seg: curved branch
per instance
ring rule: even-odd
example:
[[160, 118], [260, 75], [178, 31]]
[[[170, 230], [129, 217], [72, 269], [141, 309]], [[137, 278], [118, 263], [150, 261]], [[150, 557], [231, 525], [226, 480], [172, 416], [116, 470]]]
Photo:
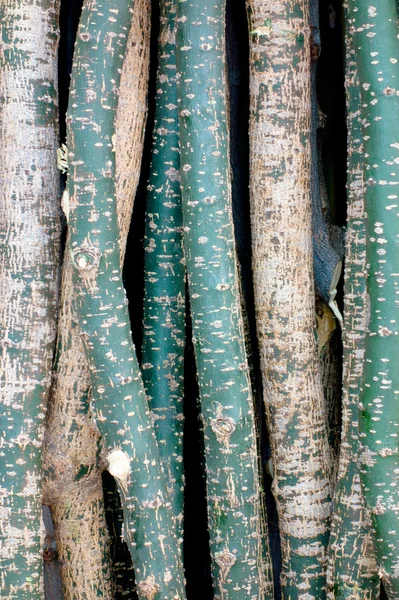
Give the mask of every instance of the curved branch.
[[114, 123], [122, 62], [126, 47], [131, 2], [124, 0], [88, 0], [83, 8], [76, 44], [67, 121], [68, 130], [69, 174], [68, 180], [70, 248], [79, 324], [89, 366], [96, 421], [107, 449], [108, 470], [117, 480], [125, 518], [124, 535], [133, 559], [139, 597], [154, 600], [160, 598], [184, 598], [184, 576], [173, 521], [172, 510], [163, 475], [155, 436], [131, 335], [127, 302], [122, 280], [115, 189]]

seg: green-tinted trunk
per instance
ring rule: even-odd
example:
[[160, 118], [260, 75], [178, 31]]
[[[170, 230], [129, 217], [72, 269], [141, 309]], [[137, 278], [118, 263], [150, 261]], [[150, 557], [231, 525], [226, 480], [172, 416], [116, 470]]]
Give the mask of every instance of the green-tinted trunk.
[[375, 529], [377, 561], [388, 595], [392, 598], [399, 597], [399, 478], [398, 443], [399, 411], [398, 404], [399, 390], [398, 249], [399, 222], [398, 218], [399, 172], [399, 120], [395, 117], [399, 112], [399, 50], [396, 0], [382, 0], [374, 5], [358, 0], [348, 2], [348, 28], [357, 58], [363, 143], [364, 208], [367, 216], [366, 223], [366, 314], [365, 359], [362, 390], [360, 396], [359, 436], [363, 448], [360, 456], [361, 480], [367, 505]]
[[392, 599], [399, 596], [399, 520], [398, 435], [399, 411], [397, 402], [399, 391], [398, 288], [398, 274], [397, 262], [399, 225], [398, 216], [399, 172], [399, 121], [392, 116], [399, 113], [399, 64], [397, 9], [395, 0], [383, 0], [375, 6], [352, 0], [348, 4], [348, 26], [358, 65], [362, 132], [363, 136], [364, 205], [366, 216], [366, 260], [367, 266], [366, 287], [367, 301], [366, 306], [368, 319], [365, 340], [365, 361], [362, 390], [360, 396], [359, 434], [363, 448], [360, 458], [361, 466], [361, 479], [367, 506], [370, 512], [376, 536], [377, 563], [388, 594]]
[[363, 146], [360, 117], [360, 93], [356, 57], [349, 32], [346, 34], [346, 82], [348, 145], [348, 178], [347, 182], [348, 212], [346, 239], [345, 280], [343, 333], [344, 358], [343, 371], [342, 426], [340, 458], [330, 540], [328, 575], [328, 597], [332, 600], [374, 600], [379, 598], [379, 580], [371, 533], [371, 521], [365, 506], [360, 480], [358, 460], [359, 456], [358, 418], [359, 394], [362, 382], [366, 325], [366, 248], [364, 202]]
[[[65, 599], [93, 600], [99, 597], [111, 597], [113, 593], [109, 539], [105, 518], [101, 472], [105, 468], [99, 432], [93, 420], [90, 408], [91, 392], [90, 375], [75, 309], [75, 292], [72, 285], [72, 268], [68, 249], [65, 255], [62, 276], [57, 351], [54, 368], [54, 381], [48, 415], [44, 449], [44, 500], [51, 506], [60, 561]], [[116, 199], [119, 229], [118, 234], [122, 262], [126, 243], [134, 198], [139, 177], [143, 145], [143, 135], [145, 123], [149, 54], [149, 0], [136, 0], [128, 40], [128, 47], [122, 70], [116, 121]]]
[[68, 136], [69, 175], [68, 179], [70, 248], [80, 330], [89, 364], [96, 421], [104, 440], [109, 472], [117, 479], [125, 518], [124, 535], [133, 559], [139, 597], [150, 600], [184, 598], [183, 571], [173, 523], [172, 509], [162, 471], [155, 436], [131, 335], [127, 304], [121, 273], [115, 186], [114, 124], [120, 75], [130, 22], [131, 1], [112, 0], [105, 3], [92, 0], [84, 4], [75, 51], [67, 119]]
[[145, 272], [144, 333], [142, 367], [144, 385], [149, 399], [149, 406], [155, 417], [155, 430], [168, 488], [172, 501], [178, 536], [183, 538], [183, 424], [185, 321], [185, 270], [183, 252], [182, 210], [180, 188], [180, 155], [179, 150], [176, 66], [175, 52], [176, 48], [176, 5], [174, 0], [161, 0], [160, 7], [159, 63], [157, 75], [155, 117], [151, 171], [148, 188], [145, 239]]
[[50, 0], [20, 1], [3, 0], [0, 4], [0, 135], [2, 145], [0, 155], [0, 552], [0, 597], [5, 600], [39, 600], [43, 599], [41, 519], [41, 452], [44, 417], [51, 380], [51, 365], [54, 348], [58, 287], [59, 233], [59, 179], [56, 160], [57, 138], [57, 59], [59, 2]]
[[230, 194], [228, 132], [226, 107], [225, 54], [225, 1], [216, 3], [210, 0], [189, 1], [177, 3], [177, 69], [179, 85], [179, 112], [184, 238], [192, 315], [193, 339], [199, 382], [202, 416], [204, 428], [209, 530], [215, 598], [234, 599], [272, 597], [271, 572], [268, 552], [263, 557], [262, 550], [260, 491], [253, 404], [245, 346], [239, 291]]

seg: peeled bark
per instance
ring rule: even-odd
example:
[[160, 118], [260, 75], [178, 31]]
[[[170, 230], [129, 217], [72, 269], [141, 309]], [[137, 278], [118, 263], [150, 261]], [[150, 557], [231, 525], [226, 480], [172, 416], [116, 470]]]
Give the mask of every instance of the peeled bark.
[[41, 509], [41, 456], [44, 418], [51, 380], [51, 366], [55, 340], [58, 287], [59, 232], [59, 178], [56, 161], [57, 139], [57, 62], [59, 1], [15, 1], [3, 0], [0, 5], [0, 134], [3, 146], [0, 156], [0, 465], [0, 595], [2, 599], [36, 600], [43, 599]]
[[399, 177], [397, 166], [399, 162], [399, 121], [393, 116], [399, 113], [399, 64], [397, 6], [396, 0], [382, 0], [375, 6], [360, 1], [350, 0], [348, 4], [348, 27], [357, 60], [360, 95], [360, 119], [363, 141], [364, 210], [366, 215], [366, 323], [363, 383], [360, 395], [359, 436], [363, 447], [360, 458], [360, 476], [367, 508], [370, 512], [375, 534], [377, 561], [380, 575], [389, 598], [399, 598], [399, 477], [398, 436], [399, 418], [398, 397], [399, 391], [398, 262], [398, 241], [399, 229], [398, 214]]
[[122, 279], [117, 217], [115, 182], [114, 125], [121, 68], [128, 35], [130, 2], [126, 0], [109, 0], [105, 5], [102, 1], [90, 0], [84, 4], [77, 37], [67, 118], [69, 171], [67, 187], [69, 196], [69, 247], [79, 326], [89, 367], [95, 418], [104, 442], [109, 473], [115, 477], [121, 497], [124, 519], [124, 536], [133, 559], [139, 597], [154, 600], [165, 598], [184, 598], [184, 577], [173, 521], [172, 510], [161, 466], [155, 435], [131, 334], [127, 301]]
[[360, 482], [359, 462], [358, 407], [363, 374], [365, 337], [367, 322], [366, 289], [366, 241], [364, 203], [363, 146], [360, 119], [360, 93], [355, 50], [351, 42], [351, 37], [347, 31], [346, 40], [346, 85], [348, 140], [348, 156], [347, 205], [348, 209], [345, 262], [345, 280], [343, 334], [344, 360], [343, 367], [342, 428], [337, 485], [335, 493], [329, 552], [328, 579], [328, 598], [340, 600], [374, 600], [379, 598], [379, 578], [372, 536], [370, 517], [366, 508]]
[[155, 418], [154, 424], [161, 458], [172, 503], [178, 536], [183, 540], [183, 503], [184, 487], [183, 450], [182, 446], [184, 421], [183, 413], [185, 328], [185, 269], [183, 251], [182, 212], [180, 186], [180, 164], [176, 67], [175, 51], [176, 47], [176, 4], [174, 0], [161, 0], [160, 13], [159, 56], [151, 170], [148, 187], [145, 239], [145, 271], [144, 332], [142, 365], [143, 379], [151, 410]]
[[177, 44], [176, 53], [179, 88], [179, 111], [184, 242], [192, 317], [193, 339], [197, 369], [204, 431], [209, 533], [215, 598], [271, 598], [273, 594], [269, 552], [264, 552], [261, 519], [262, 514], [254, 410], [245, 345], [232, 217], [225, 73], [225, 1], [216, 3], [211, 0], [189, 1], [177, 4]]
[[[78, 326], [78, 319], [74, 305], [76, 294], [72, 286], [72, 268], [68, 251], [66, 252], [61, 289], [61, 302], [54, 384], [47, 425], [44, 461], [45, 477], [45, 502], [51, 506], [62, 573], [65, 599], [93, 600], [101, 595], [106, 598], [112, 597], [112, 584], [108, 533], [105, 521], [101, 472], [106, 466], [101, 456], [102, 443], [90, 409], [91, 391], [90, 375]], [[150, 11], [149, 0], [136, 0], [134, 8], [126, 56], [123, 64], [116, 121], [116, 194], [121, 260], [123, 260], [135, 195], [140, 173], [147, 108], [149, 53]]]
[[310, 66], [311, 60], [309, 10], [308, 2], [291, 0], [279, 3], [269, 0], [252, 0], [248, 2], [250, 30], [250, 186], [255, 303], [266, 411], [271, 444], [274, 476], [273, 489], [278, 511], [282, 550], [281, 588], [284, 598], [321, 598], [325, 593], [325, 569], [331, 507], [329, 478], [331, 465], [324, 400], [315, 335], [315, 304], [312, 251], [310, 108]]

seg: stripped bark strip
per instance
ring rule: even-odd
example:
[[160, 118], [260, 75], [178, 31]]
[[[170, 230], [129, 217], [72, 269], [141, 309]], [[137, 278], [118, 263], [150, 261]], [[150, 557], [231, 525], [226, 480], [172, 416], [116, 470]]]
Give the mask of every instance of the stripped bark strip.
[[252, 0], [248, 2], [250, 31], [250, 182], [255, 303], [261, 358], [265, 402], [271, 442], [274, 473], [273, 488], [278, 510], [282, 549], [281, 587], [284, 598], [321, 598], [325, 593], [325, 567], [331, 508], [329, 475], [331, 467], [326, 421], [326, 415], [315, 336], [315, 301], [313, 279], [310, 173], [311, 152], [310, 141], [310, 40], [309, 9], [307, 1], [288, 0], [279, 3], [269, 0]]
[[51, 366], [55, 341], [58, 288], [59, 229], [59, 177], [56, 164], [57, 136], [57, 62], [59, 1], [15, 1], [3, 0], [0, 5], [0, 135], [3, 145], [0, 155], [0, 464], [0, 595], [2, 599], [35, 600], [43, 599], [41, 515], [41, 456], [43, 424], [51, 380]]
[[[90, 376], [74, 307], [75, 294], [72, 285], [72, 268], [68, 251], [65, 256], [61, 289], [61, 301], [54, 383], [48, 417], [44, 458], [45, 480], [44, 500], [51, 506], [56, 533], [57, 549], [61, 564], [65, 599], [93, 600], [99, 596], [108, 597], [112, 595], [108, 534], [105, 521], [101, 472], [106, 466], [101, 458], [101, 442], [98, 430], [93, 422], [90, 406], [91, 391]], [[135, 194], [139, 178], [146, 116], [149, 57], [150, 9], [149, 0], [136, 0], [129, 35], [127, 52], [122, 71], [116, 122], [116, 191], [121, 259], [123, 259]], [[68, 206], [63, 207], [68, 213]]]
[[119, 242], [121, 254], [121, 264], [123, 263], [137, 186], [139, 182], [143, 152], [145, 128], [147, 117], [147, 106], [151, 21], [151, 0], [135, 0], [134, 5], [132, 23], [129, 33], [127, 50], [122, 70], [116, 119], [116, 192], [117, 214], [119, 229]]
[[225, 70], [225, 1], [216, 3], [211, 0], [190, 0], [177, 5], [177, 42], [176, 53], [179, 88], [179, 111], [184, 239], [193, 327], [193, 338], [199, 383], [202, 416], [204, 427], [208, 512], [212, 569], [215, 599], [271, 598], [273, 593], [269, 553], [262, 555], [261, 504], [253, 402], [251, 392], [240, 302], [231, 203]]
[[178, 130], [178, 111], [175, 52], [176, 48], [176, 4], [174, 0], [162, 0], [160, 4], [160, 32], [159, 37], [157, 85], [151, 171], [148, 188], [145, 239], [145, 273], [144, 330], [142, 368], [144, 385], [149, 399], [149, 406], [155, 417], [155, 430], [169, 493], [171, 497], [178, 536], [183, 539], [183, 424], [185, 321], [185, 270], [183, 252], [182, 213], [180, 187], [180, 160]]
[[364, 147], [363, 157], [364, 197], [364, 208], [366, 215], [366, 273], [367, 316], [363, 381], [360, 398], [359, 434], [363, 447], [360, 459], [360, 475], [367, 507], [371, 514], [375, 534], [377, 561], [388, 597], [399, 598], [399, 475], [398, 441], [399, 413], [398, 403], [399, 387], [398, 253], [399, 217], [398, 205], [399, 187], [399, 121], [391, 116], [399, 113], [399, 62], [397, 0], [382, 0], [374, 5], [369, 2], [350, 0], [348, 4], [348, 26], [357, 60], [360, 95], [360, 117]]
[[[347, 206], [348, 210], [346, 239], [343, 337], [344, 354], [343, 373], [342, 428], [338, 475], [330, 540], [328, 574], [328, 599], [333, 600], [374, 600], [379, 598], [379, 580], [376, 560], [371, 533], [371, 521], [365, 505], [360, 482], [359, 467], [358, 405], [363, 373], [366, 323], [366, 242], [364, 204], [363, 159], [364, 152], [360, 119], [360, 93], [356, 57], [349, 33], [346, 30], [346, 81], [348, 152]], [[347, 16], [347, 4], [344, 11]]]
[[68, 188], [70, 201], [69, 240], [79, 325], [89, 366], [96, 421], [106, 446], [108, 470], [118, 483], [125, 518], [124, 535], [133, 559], [139, 598], [154, 600], [165, 598], [184, 598], [184, 578], [173, 521], [172, 511], [161, 466], [156, 440], [131, 335], [127, 302], [122, 280], [115, 191], [114, 124], [121, 67], [127, 40], [131, 2], [126, 0], [88, 0], [83, 7], [76, 43], [67, 120], [69, 169]]

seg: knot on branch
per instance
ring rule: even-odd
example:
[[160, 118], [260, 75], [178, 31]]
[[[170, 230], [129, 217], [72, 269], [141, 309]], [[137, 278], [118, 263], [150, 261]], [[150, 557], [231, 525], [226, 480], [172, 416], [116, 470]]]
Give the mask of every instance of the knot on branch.
[[220, 552], [215, 555], [215, 560], [221, 570], [221, 580], [224, 582], [226, 579], [229, 572], [231, 568], [235, 563], [236, 559], [235, 555], [230, 552], [226, 549]]
[[210, 420], [210, 426], [216, 437], [218, 442], [226, 447], [227, 450], [229, 450], [229, 441], [232, 434], [236, 428], [236, 422], [230, 417], [226, 416], [222, 414], [223, 407], [219, 405], [216, 410], [216, 414], [215, 418]]
[[83, 272], [87, 271], [91, 271], [97, 267], [99, 263], [100, 259], [100, 251], [94, 246], [85, 244], [81, 246], [72, 250], [72, 262], [77, 270]]
[[144, 580], [138, 583], [137, 587], [139, 592], [140, 596], [149, 600], [153, 600], [159, 589], [159, 585], [155, 583], [155, 578], [152, 574]]

